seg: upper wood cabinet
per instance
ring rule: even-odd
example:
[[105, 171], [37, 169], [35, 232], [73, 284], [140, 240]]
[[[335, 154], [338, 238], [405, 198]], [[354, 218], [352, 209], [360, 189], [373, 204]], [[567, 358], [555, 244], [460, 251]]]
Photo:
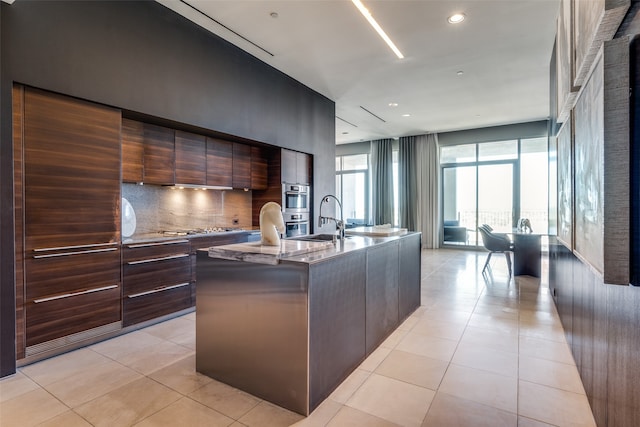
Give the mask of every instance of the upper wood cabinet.
[[251, 186], [251, 146], [239, 143], [233, 143], [233, 155], [232, 188], [242, 188], [249, 189]]
[[144, 123], [143, 127], [144, 149], [144, 172], [143, 183], [148, 184], [171, 185], [175, 184], [175, 131], [171, 129], [155, 125]]
[[268, 188], [268, 154], [266, 149], [253, 146], [255, 147], [251, 147], [251, 189], [256, 190], [262, 190]]
[[240, 189], [267, 189], [268, 159], [267, 149], [205, 136], [184, 131], [176, 130], [122, 118], [122, 181], [126, 182], [165, 185], [184, 184], [229, 187]]
[[175, 183], [180, 184], [207, 185], [207, 176], [206, 137], [201, 135], [179, 131], [175, 131]]
[[233, 146], [232, 142], [211, 138], [206, 138], [206, 185], [231, 187], [233, 183], [232, 178]]
[[25, 87], [24, 98], [24, 155], [24, 194], [25, 250], [30, 253], [34, 249], [48, 247], [116, 242], [120, 240], [120, 140], [121, 118], [118, 110], [60, 95]]
[[310, 185], [311, 179], [311, 156], [307, 154], [286, 149], [281, 149], [281, 172], [282, 182], [296, 184]]
[[122, 182], [138, 183], [143, 182], [144, 134], [143, 123], [138, 121], [122, 118], [122, 125], [121, 135], [122, 147]]

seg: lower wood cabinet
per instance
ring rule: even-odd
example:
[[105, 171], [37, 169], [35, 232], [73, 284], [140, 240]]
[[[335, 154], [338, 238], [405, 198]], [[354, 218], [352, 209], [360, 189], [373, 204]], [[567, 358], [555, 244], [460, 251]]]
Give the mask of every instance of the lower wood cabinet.
[[192, 296], [194, 283], [192, 279], [190, 250], [191, 246], [188, 239], [151, 242], [124, 245], [123, 250], [123, 326], [125, 327], [185, 309], [190, 308], [194, 302]]
[[121, 308], [120, 303], [120, 252], [117, 245], [108, 243], [89, 248], [44, 248], [35, 250], [25, 261], [27, 283], [25, 299], [26, 323], [26, 344], [28, 353], [33, 353], [28, 348], [50, 341], [120, 321]]

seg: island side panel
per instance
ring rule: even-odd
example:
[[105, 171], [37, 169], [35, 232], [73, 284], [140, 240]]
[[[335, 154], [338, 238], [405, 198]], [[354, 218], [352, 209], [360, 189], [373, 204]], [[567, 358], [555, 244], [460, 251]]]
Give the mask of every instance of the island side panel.
[[307, 308], [308, 266], [304, 264], [288, 264], [270, 265], [210, 258], [205, 250], [197, 253], [196, 344], [196, 370], [210, 377], [301, 414], [308, 415], [307, 348]]
[[310, 266], [309, 275], [309, 397], [310, 411], [314, 410], [365, 358], [365, 333], [366, 311], [365, 305], [366, 251], [360, 250], [342, 255]]
[[416, 233], [399, 240], [399, 321], [402, 322], [414, 312], [421, 305], [421, 233]]
[[399, 291], [398, 287], [399, 277], [399, 241], [394, 241], [383, 245], [372, 247], [367, 251], [366, 286], [366, 356], [370, 355], [397, 327], [399, 323]]

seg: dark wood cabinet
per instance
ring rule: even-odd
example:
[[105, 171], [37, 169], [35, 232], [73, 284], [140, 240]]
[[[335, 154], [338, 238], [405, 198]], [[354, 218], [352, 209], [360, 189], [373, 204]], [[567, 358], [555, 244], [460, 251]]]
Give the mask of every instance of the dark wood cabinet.
[[268, 186], [268, 154], [266, 149], [259, 147], [251, 147], [251, 189], [256, 190], [265, 190]]
[[175, 182], [179, 184], [204, 185], [207, 183], [206, 137], [196, 134], [180, 131], [175, 131]]
[[239, 189], [247, 189], [251, 188], [251, 146], [239, 143], [233, 143], [233, 154], [232, 187]]
[[311, 181], [311, 156], [307, 154], [286, 149], [281, 149], [281, 172], [282, 182], [295, 184], [310, 185]]
[[[23, 234], [15, 237], [24, 241], [24, 276], [16, 281], [24, 284], [24, 298], [21, 302], [25, 312], [25, 339], [18, 346], [26, 346], [26, 356], [41, 351], [41, 344], [77, 333], [90, 337], [85, 331], [114, 324], [119, 328], [120, 314], [120, 178], [121, 148], [120, 141], [121, 111], [69, 97], [30, 88], [24, 88], [22, 120], [23, 137], [16, 148], [23, 153], [22, 176], [16, 177], [24, 190], [21, 202], [24, 215], [17, 227]], [[46, 343], [47, 349], [65, 344], [61, 341], [57, 344]]]
[[143, 182], [144, 134], [143, 123], [138, 121], [122, 118], [122, 125], [121, 135], [122, 147], [122, 182], [137, 183]]
[[64, 250], [59, 248], [41, 249], [26, 259], [27, 280], [26, 293], [26, 344], [27, 348], [49, 341], [78, 333], [105, 325], [117, 323], [113, 328], [118, 330], [121, 317], [120, 294], [120, 251], [117, 244], [92, 247], [84, 249], [68, 248]]
[[123, 250], [123, 326], [128, 326], [192, 307], [193, 303], [193, 287], [190, 255], [191, 249], [189, 240], [178, 240], [150, 242], [124, 245]]
[[231, 187], [233, 183], [232, 171], [233, 169], [233, 143], [213, 138], [206, 138], [206, 185], [217, 186]]
[[146, 184], [171, 185], [175, 184], [175, 131], [171, 129], [155, 125], [144, 123], [143, 129], [144, 147], [144, 177], [143, 181]]

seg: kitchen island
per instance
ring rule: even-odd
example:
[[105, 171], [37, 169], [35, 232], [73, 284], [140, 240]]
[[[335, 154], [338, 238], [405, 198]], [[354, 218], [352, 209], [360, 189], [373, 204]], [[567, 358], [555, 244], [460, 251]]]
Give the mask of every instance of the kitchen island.
[[268, 249], [258, 257], [247, 256], [248, 251], [254, 254], [263, 251], [245, 243], [221, 246], [198, 251], [196, 267], [197, 282], [196, 297], [196, 371], [303, 415], [309, 414], [420, 305], [420, 263], [421, 233], [408, 233], [402, 236], [374, 237], [355, 236], [320, 247], [309, 242], [309, 251], [300, 250], [304, 246], [296, 243], [295, 250]]

